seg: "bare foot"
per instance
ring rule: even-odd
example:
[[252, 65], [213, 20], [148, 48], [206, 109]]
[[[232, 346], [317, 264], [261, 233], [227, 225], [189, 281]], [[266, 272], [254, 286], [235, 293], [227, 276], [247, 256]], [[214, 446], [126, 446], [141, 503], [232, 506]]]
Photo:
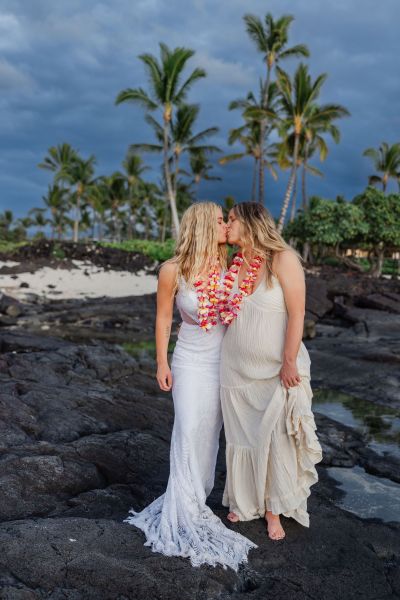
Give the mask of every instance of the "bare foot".
[[239, 521], [240, 520], [238, 515], [237, 514], [233, 512], [229, 512], [228, 516], [227, 514], [227, 519], [232, 522], [234, 523]]
[[275, 541], [283, 539], [285, 536], [285, 532], [281, 524], [279, 515], [274, 515], [269, 510], [265, 514], [265, 518], [267, 522], [267, 526], [268, 534], [269, 538]]

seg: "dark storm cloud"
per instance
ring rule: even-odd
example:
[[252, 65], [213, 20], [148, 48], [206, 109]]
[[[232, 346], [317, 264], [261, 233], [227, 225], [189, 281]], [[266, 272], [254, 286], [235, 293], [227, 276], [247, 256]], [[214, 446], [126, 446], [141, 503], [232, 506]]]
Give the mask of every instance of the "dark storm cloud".
[[[247, 11], [263, 16], [268, 9], [276, 16], [291, 12], [296, 18], [291, 31], [291, 43], [307, 42], [311, 52], [310, 68], [314, 77], [323, 71], [329, 74], [321, 100], [343, 103], [353, 115], [339, 123], [343, 139], [337, 147], [331, 142], [328, 160], [320, 166], [325, 174], [324, 179], [310, 178], [308, 191], [330, 197], [342, 194], [349, 198], [362, 189], [371, 168], [361, 151], [384, 140], [391, 143], [400, 138], [400, 118], [396, 107], [400, 89], [397, 61], [400, 45], [396, 31], [400, 8], [397, 0], [386, 0], [380, 4], [370, 0], [337, 1], [329, 4], [315, 0], [287, 1], [234, 0], [218, 2], [207, 0], [174, 0], [167, 3], [160, 0], [69, 1], [56, 3], [52, 0], [0, 0], [0, 183], [2, 191], [0, 209], [11, 208], [19, 215], [39, 204], [49, 181], [48, 175], [36, 168], [50, 145], [68, 141], [85, 155], [93, 153], [98, 157], [98, 173], [108, 173], [119, 167], [129, 143], [150, 140], [152, 136], [143, 121], [143, 111], [131, 106], [114, 107], [116, 93], [126, 87], [146, 86], [145, 74], [137, 55], [143, 52], [157, 53], [159, 40], [173, 46], [183, 45], [197, 50], [191, 65], [202, 65], [209, 75], [192, 89], [189, 100], [201, 104], [199, 127], [220, 126], [221, 131], [214, 142], [226, 149], [227, 131], [240, 123], [240, 115], [227, 111], [227, 104], [233, 98], [245, 96], [249, 89], [257, 90], [259, 76], [263, 73], [262, 61], [245, 32], [241, 16]], [[215, 168], [224, 182], [205, 183], [200, 190], [203, 197], [220, 199], [231, 193], [238, 199], [248, 199], [251, 174], [251, 161]], [[267, 175], [267, 203], [276, 213], [287, 181], [287, 173], [282, 173], [277, 184]], [[158, 158], [145, 157], [154, 168], [153, 177], [159, 178]], [[296, 64], [293, 60], [284, 66], [289, 70]]]

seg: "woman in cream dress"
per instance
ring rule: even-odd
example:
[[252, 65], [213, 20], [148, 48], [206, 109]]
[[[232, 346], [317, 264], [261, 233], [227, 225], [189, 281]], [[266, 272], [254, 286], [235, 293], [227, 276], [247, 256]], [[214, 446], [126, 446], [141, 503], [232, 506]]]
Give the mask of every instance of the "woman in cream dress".
[[280, 522], [279, 514], [293, 518], [308, 528], [307, 498], [311, 487], [318, 479], [315, 464], [322, 459], [321, 448], [315, 433], [314, 417], [311, 409], [310, 360], [302, 339], [305, 304], [305, 287], [303, 270], [296, 254], [284, 241], [277, 231], [274, 222], [264, 207], [257, 203], [243, 203], [237, 205], [230, 211], [228, 223], [228, 242], [239, 246], [245, 258], [231, 293], [238, 293], [237, 287], [245, 276], [248, 263], [257, 255], [263, 259], [251, 294], [243, 298], [238, 315], [229, 326], [223, 341], [221, 360], [221, 398], [226, 439], [227, 479], [222, 503], [230, 509], [228, 517], [233, 522], [265, 517], [270, 539], [283, 539], [285, 533]]
[[[213, 487], [222, 417], [219, 394], [219, 369], [221, 346], [226, 327], [219, 322], [206, 331], [199, 326], [198, 298], [194, 284], [198, 279], [208, 284], [210, 268], [218, 278], [226, 262], [226, 227], [220, 207], [212, 203], [196, 203], [187, 210], [183, 217], [175, 257], [163, 265], [160, 271], [157, 296], [156, 340], [157, 354], [157, 378], [160, 388], [165, 391], [172, 390], [175, 414], [170, 453], [170, 475], [165, 493], [140, 512], [133, 511], [125, 521], [139, 528], [146, 534], [146, 544], [154, 551], [170, 556], [189, 557], [193, 566], [204, 564], [228, 566], [237, 571], [240, 562], [246, 562], [249, 549], [257, 546], [245, 537], [227, 528], [205, 503]], [[167, 353], [172, 320], [174, 296], [181, 315], [182, 321], [170, 368], [168, 364]]]

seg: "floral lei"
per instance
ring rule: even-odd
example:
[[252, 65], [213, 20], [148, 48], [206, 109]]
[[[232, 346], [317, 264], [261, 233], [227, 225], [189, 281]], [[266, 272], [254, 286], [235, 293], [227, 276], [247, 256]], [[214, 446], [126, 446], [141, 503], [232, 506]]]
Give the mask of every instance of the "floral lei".
[[212, 268], [209, 274], [207, 284], [204, 286], [203, 280], [197, 280], [194, 284], [198, 298], [198, 311], [199, 325], [204, 331], [208, 331], [218, 323], [218, 315], [223, 324], [228, 325], [237, 317], [244, 297], [252, 293], [253, 288], [259, 270], [264, 259], [259, 256], [254, 257], [250, 263], [244, 278], [239, 287], [238, 292], [231, 297], [230, 293], [241, 266], [244, 260], [242, 253], [237, 253], [229, 269], [223, 279], [221, 287], [219, 287], [219, 269], [216, 267]]
[[199, 326], [205, 331], [209, 331], [213, 326], [217, 325], [218, 319], [218, 313], [217, 308], [218, 302], [218, 298], [217, 294], [219, 282], [219, 270], [216, 266], [209, 272], [208, 279], [206, 286], [204, 287], [204, 282], [200, 280], [195, 281], [194, 284], [198, 299], [198, 312]]

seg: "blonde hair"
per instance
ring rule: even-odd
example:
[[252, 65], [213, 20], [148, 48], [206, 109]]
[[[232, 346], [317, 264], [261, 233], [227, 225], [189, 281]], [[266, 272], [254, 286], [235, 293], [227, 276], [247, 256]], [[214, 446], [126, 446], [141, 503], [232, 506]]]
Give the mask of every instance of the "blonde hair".
[[218, 262], [222, 269], [226, 269], [227, 251], [226, 245], [218, 243], [218, 229], [217, 225], [218, 213], [222, 208], [213, 202], [197, 202], [189, 207], [184, 213], [182, 219], [174, 257], [168, 261], [177, 264], [177, 276], [175, 284], [175, 290], [177, 289], [178, 281], [181, 276], [191, 286], [197, 277], [209, 269]]
[[266, 269], [267, 285], [271, 287], [271, 281], [273, 273], [272, 268], [273, 259], [276, 253], [285, 250], [292, 250], [301, 261], [300, 256], [283, 238], [277, 230], [274, 220], [268, 211], [261, 203], [253, 202], [243, 202], [233, 206], [232, 210], [235, 216], [239, 221], [241, 225], [241, 237], [244, 247], [252, 248], [256, 253], [264, 258], [266, 263]]

